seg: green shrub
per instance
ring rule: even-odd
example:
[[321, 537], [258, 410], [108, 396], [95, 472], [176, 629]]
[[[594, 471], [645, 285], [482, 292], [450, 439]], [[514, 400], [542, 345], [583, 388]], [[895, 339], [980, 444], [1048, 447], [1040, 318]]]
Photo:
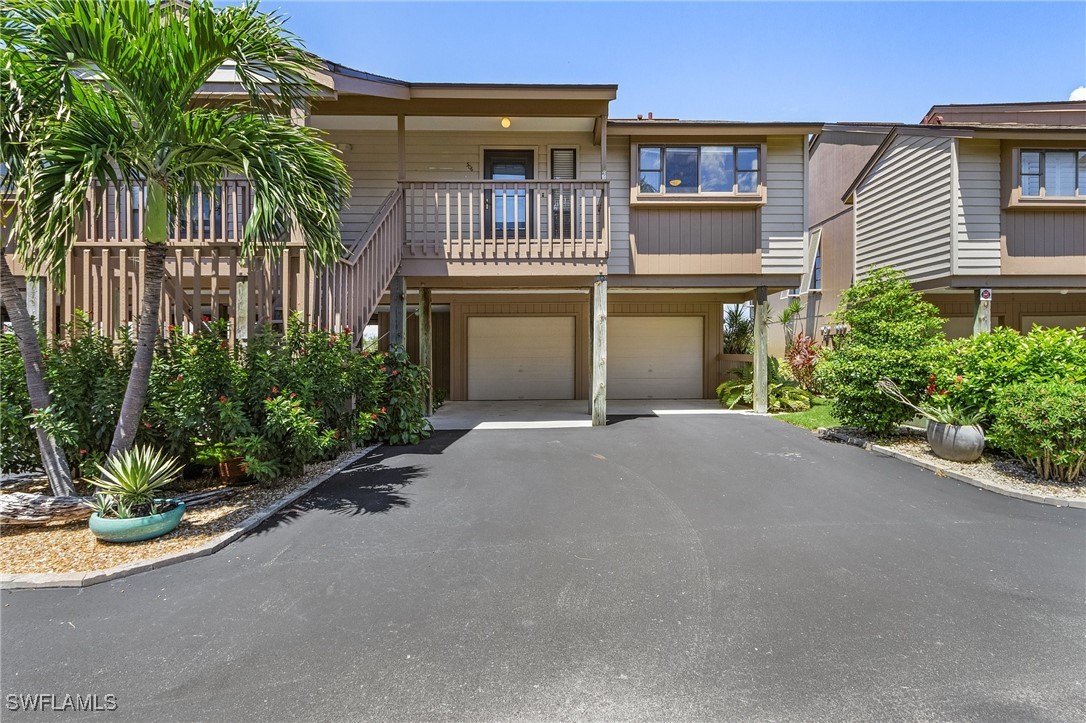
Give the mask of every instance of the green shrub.
[[923, 300], [900, 271], [892, 269], [876, 269], [864, 280], [844, 292], [840, 306], [833, 316], [835, 322], [847, 324], [849, 330], [832, 348], [825, 350], [815, 373], [815, 381], [833, 400], [833, 414], [845, 425], [863, 428], [875, 434], [888, 434], [913, 415], [911, 410], [876, 390], [876, 383], [885, 378], [894, 382], [907, 397], [920, 398], [927, 386], [931, 370], [945, 350], [941, 328], [942, 321], [935, 306]]
[[378, 370], [384, 377], [384, 385], [381, 408], [373, 420], [372, 436], [395, 444], [414, 444], [430, 436], [433, 427], [425, 417], [424, 395], [428, 392], [428, 382], [424, 368], [410, 362], [408, 355], [402, 347], [395, 347], [386, 354], [377, 356]]
[[986, 434], [992, 444], [1029, 462], [1043, 479], [1071, 483], [1077, 480], [1086, 465], [1086, 384], [1062, 381], [1047, 382], [1027, 382], [1013, 385], [997, 393], [991, 408], [994, 421]]
[[1071, 330], [1036, 326], [1026, 336], [1008, 328], [996, 328], [990, 333], [948, 342], [940, 363], [934, 370], [936, 377], [932, 382], [937, 388], [932, 391], [957, 403], [980, 410], [990, 419], [998, 392], [1013, 385], [1026, 382], [1065, 381], [1086, 384], [1086, 329]]
[[753, 321], [744, 310], [744, 305], [736, 304], [725, 306], [723, 322], [723, 354], [749, 354], [753, 352], [754, 329]]
[[[399, 444], [416, 443], [430, 434], [431, 426], [423, 416], [426, 376], [402, 351], [387, 355], [353, 350], [350, 336], [309, 327], [296, 317], [290, 320], [285, 335], [269, 329], [234, 347], [228, 343], [226, 322], [205, 320], [193, 335], [171, 327], [156, 345], [146, 408], [137, 437], [138, 444], [155, 447], [184, 461], [206, 463], [241, 455], [251, 476], [263, 481], [299, 471], [306, 464], [327, 458], [351, 444], [376, 439]], [[35, 415], [34, 423], [50, 432], [64, 447], [77, 471], [90, 472], [108, 453], [132, 358], [132, 340], [123, 334], [115, 340], [97, 333], [88, 316], [78, 314], [65, 336], [46, 351], [46, 376], [51, 386], [53, 405]], [[0, 422], [4, 435], [1, 460], [5, 471], [21, 471], [39, 466], [37, 446], [28, 416], [29, 406], [22, 364], [13, 335], [3, 334], [0, 389]]]
[[27, 418], [32, 411], [16, 335], [10, 332], [2, 332], [0, 336], [0, 470], [7, 472], [23, 471], [38, 466], [40, 457], [36, 437]]
[[[791, 412], [810, 410], [813, 395], [799, 387], [797, 383], [783, 379], [777, 358], [770, 358], [767, 373], [768, 385], [767, 406], [769, 412], [791, 411]], [[731, 409], [741, 404], [745, 406], [753, 406], [754, 374], [752, 364], [746, 364], [734, 372], [736, 379], [723, 382], [717, 387], [716, 392], [721, 404]]]

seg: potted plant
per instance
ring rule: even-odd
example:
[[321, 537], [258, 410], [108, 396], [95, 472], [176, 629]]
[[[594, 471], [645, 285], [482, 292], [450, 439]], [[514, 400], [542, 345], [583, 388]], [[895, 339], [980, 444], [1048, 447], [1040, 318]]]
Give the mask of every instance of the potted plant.
[[217, 469], [219, 480], [227, 484], [233, 484], [242, 480], [247, 476], [244, 466], [244, 457], [235, 445], [227, 442], [198, 442], [195, 457], [196, 461], [206, 467], [212, 467]]
[[164, 535], [177, 527], [185, 511], [185, 504], [178, 499], [160, 498], [155, 494], [180, 476], [181, 466], [177, 459], [149, 447], [136, 447], [107, 460], [106, 465], [98, 465], [99, 477], [89, 480], [97, 489], [91, 505], [94, 510], [89, 523], [92, 533], [99, 539], [111, 542], [127, 542], [145, 540]]
[[927, 403], [913, 404], [893, 381], [884, 378], [876, 384], [877, 389], [882, 393], [913, 409], [928, 420], [926, 434], [929, 446], [936, 455], [944, 459], [961, 462], [972, 462], [978, 460], [984, 451], [985, 443], [984, 432], [979, 423], [983, 417], [983, 413], [948, 401], [942, 404]]

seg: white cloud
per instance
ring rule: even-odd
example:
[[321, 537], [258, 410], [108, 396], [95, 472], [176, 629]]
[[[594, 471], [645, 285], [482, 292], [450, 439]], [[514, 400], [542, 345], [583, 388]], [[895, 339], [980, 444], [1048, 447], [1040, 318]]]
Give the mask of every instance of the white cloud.
[[1069, 100], [1074, 101], [1081, 101], [1086, 100], [1086, 86], [1079, 86], [1072, 91], [1070, 95]]

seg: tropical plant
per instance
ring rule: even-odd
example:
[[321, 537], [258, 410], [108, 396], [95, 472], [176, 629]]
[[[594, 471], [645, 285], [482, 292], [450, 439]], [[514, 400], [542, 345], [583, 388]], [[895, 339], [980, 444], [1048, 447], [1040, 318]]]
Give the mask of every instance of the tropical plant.
[[799, 317], [803, 309], [803, 305], [799, 298], [792, 298], [789, 302], [779, 313], [774, 319], [774, 323], [781, 325], [783, 329], [785, 337], [785, 350], [791, 349], [795, 336], [795, 323]]
[[1035, 326], [1028, 334], [1021, 334], [1012, 329], [1000, 327], [988, 333], [949, 342], [938, 363], [933, 367], [934, 383], [938, 390], [950, 390], [954, 398], [991, 416], [993, 407], [1000, 392], [1016, 384], [1031, 382], [1064, 381], [1086, 385], [1086, 328], [1068, 329]]
[[806, 335], [801, 329], [786, 350], [785, 359], [788, 370], [803, 389], [812, 393], [818, 393], [819, 389], [815, 379], [815, 370], [820, 359], [821, 347], [813, 337]]
[[[768, 365], [767, 376], [768, 403], [767, 407], [769, 412], [792, 411], [790, 412], [810, 410], [813, 395], [792, 382], [782, 379], [776, 358], [771, 358]], [[741, 404], [745, 406], [753, 406], [754, 390], [754, 373], [752, 364], [747, 364], [733, 372], [738, 378], [724, 382], [717, 387], [716, 392], [721, 404], [731, 409]]]
[[745, 304], [724, 305], [723, 332], [723, 354], [752, 354], [754, 331], [754, 323], [749, 314], [745, 309]]
[[882, 379], [876, 385], [877, 390], [913, 410], [925, 418], [936, 423], [959, 426], [967, 426], [978, 425], [984, 418], [984, 412], [959, 403], [948, 401], [934, 401], [914, 403], [901, 391], [897, 384], [888, 379]]
[[876, 385], [881, 379], [891, 379], [908, 397], [917, 398], [926, 388], [930, 371], [940, 360], [945, 348], [941, 329], [942, 321], [935, 306], [923, 300], [900, 271], [884, 268], [874, 270], [863, 280], [844, 292], [833, 320], [846, 324], [849, 330], [832, 348], [823, 350], [823, 357], [815, 372], [816, 383], [833, 399], [833, 414], [845, 425], [863, 428], [875, 434], [887, 434], [912, 416], [912, 411], [894, 399], [877, 392]]
[[89, 480], [97, 489], [95, 496], [95, 508], [100, 516], [121, 518], [142, 516], [159, 513], [160, 509], [155, 500], [155, 494], [175, 480], [180, 475], [181, 466], [177, 459], [147, 446], [137, 446], [111, 457], [104, 465], [98, 465], [99, 477]]
[[386, 354], [378, 357], [379, 371], [385, 382], [381, 408], [373, 418], [371, 436], [385, 440], [392, 444], [415, 444], [429, 436], [434, 428], [425, 415], [425, 398], [429, 384], [426, 371], [422, 367], [412, 364], [404, 347], [394, 347]]
[[[210, 0], [131, 2], [112, 0], [7, 0], [3, 19], [4, 44], [23, 65], [32, 66], [45, 80], [33, 89], [51, 92], [58, 112], [35, 115], [26, 133], [26, 147], [16, 185], [16, 217], [11, 232], [19, 256], [33, 273], [47, 268], [57, 284], [63, 284], [66, 261], [85, 208], [84, 197], [95, 184], [113, 184], [121, 192], [146, 192], [142, 240], [145, 246], [139, 324], [132, 367], [110, 449], [111, 456], [130, 448], [135, 440], [148, 394], [159, 313], [169, 218], [182, 216], [199, 188], [212, 189], [227, 173], [247, 177], [252, 189], [251, 213], [244, 229], [241, 252], [248, 257], [260, 245], [276, 255], [291, 228], [298, 228], [311, 262], [328, 263], [342, 252], [337, 213], [348, 195], [350, 179], [332, 147], [318, 137], [319, 132], [295, 123], [292, 115], [302, 109], [313, 88], [308, 74], [319, 64], [284, 27], [282, 16], [260, 13], [256, 3], [215, 8]], [[229, 63], [246, 97], [229, 103], [210, 102], [200, 89], [222, 65]]]
[[1086, 385], [1063, 381], [1040, 382], [1036, 381], [1015, 384], [999, 392], [992, 407], [994, 421], [988, 432], [989, 438], [994, 445], [1015, 455], [1029, 463], [1043, 479], [1051, 479], [1066, 483], [1075, 483], [1086, 468]]
[[[55, 113], [59, 88], [56, 78], [40, 73], [32, 60], [17, 52], [8, 41], [6, 23], [0, 20], [0, 64], [3, 68], [3, 80], [0, 84], [0, 160], [6, 172], [0, 176], [0, 195], [10, 193], [23, 173], [29, 141], [29, 129], [36, 126], [36, 118]], [[28, 413], [38, 413], [51, 405], [50, 389], [44, 375], [44, 360], [35, 322], [42, 323], [43, 319], [32, 320], [8, 263], [4, 249], [0, 247], [0, 298], [9, 315], [19, 354], [22, 358], [22, 374], [26, 379]], [[36, 439], [41, 464], [55, 496], [74, 495], [68, 460], [62, 448], [43, 426], [35, 426], [31, 433]], [[8, 465], [13, 461], [6, 450], [0, 453], [0, 464]], [[11, 211], [10, 207], [0, 209], [0, 216], [5, 216]], [[16, 441], [5, 434], [5, 449], [9, 440]], [[7, 407], [3, 413], [5, 417], [12, 411]]]

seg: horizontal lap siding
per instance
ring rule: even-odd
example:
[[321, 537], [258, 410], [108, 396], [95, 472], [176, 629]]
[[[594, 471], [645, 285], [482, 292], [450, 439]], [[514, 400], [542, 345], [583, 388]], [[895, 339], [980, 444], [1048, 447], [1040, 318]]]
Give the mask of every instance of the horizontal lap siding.
[[856, 274], [860, 279], [873, 268], [890, 266], [903, 270], [912, 281], [919, 281], [945, 276], [950, 273], [953, 212], [951, 139], [926, 136], [899, 136], [855, 193], [856, 255]]
[[[599, 146], [594, 146], [591, 133], [546, 133], [407, 131], [406, 136], [406, 172], [408, 181], [477, 181], [483, 179], [482, 150], [512, 148], [533, 150], [536, 158], [535, 179], [550, 179], [549, 148], [573, 148], [577, 150], [579, 180], [597, 180], [601, 178]], [[342, 153], [353, 183], [350, 205], [341, 215], [345, 241], [360, 235], [389, 192], [396, 188], [399, 174], [397, 135], [394, 131], [339, 131], [329, 131], [329, 142], [336, 144], [348, 144], [352, 147]]]
[[770, 137], [767, 142], [766, 182], [767, 186], [767, 202], [761, 209], [761, 272], [775, 274], [797, 274], [803, 272], [806, 236], [805, 191], [805, 166], [806, 140], [805, 136]]
[[611, 248], [608, 263], [608, 272], [614, 274], [631, 274], [630, 195], [630, 142], [628, 137], [608, 137], [607, 165], [610, 199], [610, 228]]
[[[1022, 326], [1023, 317], [1038, 316], [1065, 316], [1086, 314], [1086, 294], [1076, 293], [1063, 294], [1053, 293], [1021, 293], [996, 290], [993, 296], [991, 311], [993, 323], [1027, 332]], [[973, 299], [971, 294], [925, 294], [925, 299], [935, 304], [939, 309], [942, 316], [949, 318], [973, 318]]]
[[957, 251], [955, 257], [955, 274], [998, 274], [1000, 270], [1000, 212], [1000, 145], [998, 140], [959, 139], [958, 144], [958, 187], [956, 217], [957, 231]]

